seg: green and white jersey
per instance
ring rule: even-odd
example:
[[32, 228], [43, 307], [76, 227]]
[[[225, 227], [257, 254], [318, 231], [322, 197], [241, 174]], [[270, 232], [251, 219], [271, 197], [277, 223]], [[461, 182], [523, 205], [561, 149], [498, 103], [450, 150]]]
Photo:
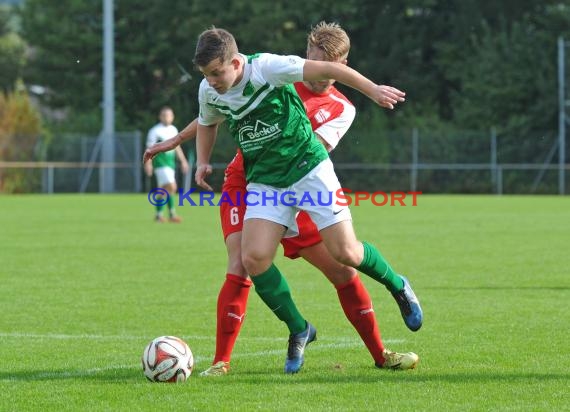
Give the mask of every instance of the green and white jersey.
[[227, 120], [232, 135], [242, 152], [247, 181], [279, 187], [288, 187], [302, 178], [328, 156], [327, 151], [314, 135], [303, 104], [292, 83], [303, 80], [303, 68], [305, 60], [296, 56], [285, 56], [263, 53], [249, 56], [241, 55], [245, 60], [243, 76], [240, 82], [225, 93], [220, 95], [209, 85], [205, 78], [201, 83], [199, 93], [200, 112], [199, 123], [203, 125], [212, 125]]
[[[178, 133], [177, 127], [171, 125], [167, 126], [160, 123], [157, 124], [148, 131], [146, 147], [148, 148], [156, 144], [175, 137]], [[160, 153], [155, 156], [152, 162], [154, 168], [165, 167], [176, 168], [176, 155], [175, 150]]]

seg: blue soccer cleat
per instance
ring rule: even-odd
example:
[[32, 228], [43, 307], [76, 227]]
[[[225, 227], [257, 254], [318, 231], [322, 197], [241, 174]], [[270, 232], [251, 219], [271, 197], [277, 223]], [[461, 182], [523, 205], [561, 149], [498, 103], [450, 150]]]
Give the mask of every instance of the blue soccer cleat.
[[287, 356], [284, 369], [286, 374], [293, 374], [299, 372], [304, 362], [304, 350], [308, 344], [316, 340], [316, 329], [307, 321], [307, 326], [304, 331], [296, 334], [291, 334], [289, 338]]
[[403, 281], [404, 285], [403, 289], [396, 293], [392, 293], [392, 294], [398, 305], [405, 323], [408, 328], [413, 331], [417, 331], [421, 328], [423, 320], [423, 313], [419, 301], [411, 287], [410, 283], [406, 277], [399, 275]]

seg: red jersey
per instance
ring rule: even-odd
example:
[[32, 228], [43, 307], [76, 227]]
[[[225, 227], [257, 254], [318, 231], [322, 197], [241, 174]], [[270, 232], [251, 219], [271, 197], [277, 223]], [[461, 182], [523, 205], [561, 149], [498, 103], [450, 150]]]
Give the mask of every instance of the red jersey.
[[355, 117], [355, 108], [349, 100], [333, 86], [329, 87], [326, 93], [320, 94], [316, 94], [306, 87], [302, 81], [294, 84], [296, 90], [304, 104], [307, 115], [311, 123], [313, 131], [318, 135], [334, 149], [340, 140], [348, 130]]

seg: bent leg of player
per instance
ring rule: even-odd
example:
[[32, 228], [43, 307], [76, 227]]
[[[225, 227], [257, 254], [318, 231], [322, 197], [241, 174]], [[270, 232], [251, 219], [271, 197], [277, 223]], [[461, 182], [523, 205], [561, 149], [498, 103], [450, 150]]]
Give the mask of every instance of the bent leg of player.
[[[285, 231], [284, 227], [295, 226], [294, 216], [296, 212], [290, 208], [285, 208], [249, 205], [246, 212], [242, 238], [242, 259], [244, 266], [250, 275], [258, 294], [264, 302], [275, 314], [279, 319], [286, 323], [290, 332], [287, 355], [285, 365], [285, 373], [298, 373], [304, 362], [304, 351], [306, 346], [316, 339], [316, 330], [299, 312], [292, 298], [288, 284], [278, 268], [272, 263], [278, 244]], [[253, 190], [264, 190], [254, 186]], [[248, 192], [252, 193], [252, 188], [248, 187]]]
[[334, 260], [322, 242], [316, 245], [301, 249], [298, 254], [321, 271], [335, 286], [340, 303], [345, 315], [361, 337], [376, 364], [384, 362], [383, 354], [384, 348], [369, 294], [354, 268], [343, 265]]
[[341, 263], [355, 268], [384, 285], [392, 294], [398, 304], [406, 325], [413, 331], [417, 331], [422, 325], [423, 315], [419, 302], [408, 282], [394, 271], [386, 260], [375, 247], [365, 242], [361, 243], [357, 239], [353, 229], [350, 211], [344, 199], [338, 196], [341, 187], [330, 159], [326, 159], [301, 180], [292, 186], [292, 190], [296, 193], [309, 193], [315, 200], [324, 193], [329, 193], [331, 197], [330, 202], [320, 202], [305, 209], [319, 229], [322, 239], [333, 258]]
[[[350, 220], [337, 223], [322, 230], [321, 235], [331, 254], [344, 263], [353, 266], [373, 279], [382, 283], [390, 290], [400, 309], [401, 314], [407, 327], [413, 331], [419, 330], [423, 322], [423, 314], [420, 304], [407, 279], [395, 273], [387, 262], [375, 247], [366, 242], [357, 242]], [[384, 283], [388, 276], [392, 279], [388, 284]], [[399, 288], [394, 288], [393, 283], [402, 284]], [[355, 265], [359, 260], [359, 264]]]
[[412, 369], [417, 363], [417, 355], [412, 353], [400, 354], [385, 349], [382, 342], [370, 295], [361, 281], [355, 269], [341, 264], [332, 257], [322, 242], [318, 229], [306, 212], [300, 212], [297, 216], [296, 220], [300, 235], [294, 237], [282, 239], [285, 256], [294, 259], [298, 257], [302, 257], [322, 272], [336, 288], [340, 303], [347, 318], [357, 331], [368, 349], [377, 367], [391, 367], [395, 369]]
[[386, 368], [403, 370], [415, 368], [420, 358], [414, 352], [402, 353], [392, 352], [384, 347], [381, 339], [379, 330], [369, 294], [359, 278], [357, 273], [348, 282], [335, 286], [345, 314], [357, 330], [372, 356], [375, 362], [375, 366], [379, 368]]

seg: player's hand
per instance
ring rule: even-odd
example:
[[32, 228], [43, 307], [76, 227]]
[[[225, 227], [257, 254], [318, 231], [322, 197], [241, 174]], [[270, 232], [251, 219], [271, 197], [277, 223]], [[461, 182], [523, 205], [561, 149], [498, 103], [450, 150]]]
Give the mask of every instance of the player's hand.
[[393, 109], [395, 104], [405, 101], [405, 92], [390, 86], [382, 85], [376, 85], [370, 97], [378, 104], [382, 107], [390, 109]]
[[205, 181], [205, 178], [212, 174], [212, 166], [209, 164], [202, 164], [198, 166], [197, 167], [195, 177], [196, 183], [201, 187], [207, 190], [212, 191], [213, 191], [212, 187]]
[[159, 153], [170, 151], [176, 149], [176, 144], [172, 142], [175, 139], [170, 139], [160, 143], [155, 144], [149, 148], [147, 148], [143, 155], [143, 163], [145, 163], [149, 160], [151, 160]]
[[146, 164], [147, 162], [153, 159], [156, 154], [156, 152], [151, 148], [147, 148], [144, 153], [143, 156], [143, 164], [147, 165]]
[[164, 144], [162, 143], [158, 143], [146, 149], [143, 155], [143, 163], [145, 163], [154, 158], [157, 154], [168, 150], [164, 149], [163, 148]]

